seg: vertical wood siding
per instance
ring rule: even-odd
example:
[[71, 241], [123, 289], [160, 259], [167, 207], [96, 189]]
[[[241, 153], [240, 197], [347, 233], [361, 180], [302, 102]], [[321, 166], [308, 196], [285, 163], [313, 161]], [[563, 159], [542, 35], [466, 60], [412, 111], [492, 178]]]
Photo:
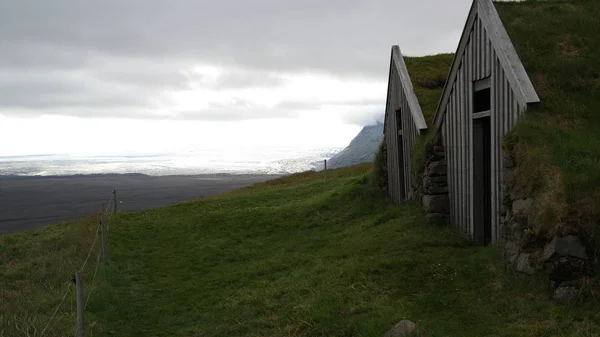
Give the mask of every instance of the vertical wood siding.
[[[390, 64], [390, 74], [388, 84], [388, 94], [385, 115], [385, 127], [384, 132], [387, 151], [388, 185], [390, 196], [394, 202], [400, 203], [410, 198], [409, 192], [412, 181], [411, 176], [411, 158], [413, 146], [416, 138], [420, 131], [417, 126], [413, 117], [415, 112], [411, 111], [411, 107], [406, 96], [406, 90], [412, 91], [412, 86], [409, 88], [402, 88], [403, 84], [408, 80], [408, 74], [401, 74], [401, 65], [397, 64], [394, 59], [394, 51], [392, 51], [392, 56]], [[398, 114], [395, 112], [400, 108], [400, 120], [403, 132], [402, 144], [398, 144], [398, 133], [397, 122]], [[400, 166], [399, 155], [399, 145], [403, 150], [403, 163], [402, 167]], [[401, 172], [403, 172], [404, 184], [400, 182]], [[419, 110], [417, 114], [423, 114]]]
[[473, 235], [474, 231], [473, 216], [473, 174], [472, 170], [473, 156], [472, 132], [473, 92], [473, 82], [490, 76], [491, 94], [491, 190], [492, 241], [496, 241], [500, 236], [500, 222], [502, 170], [503, 170], [502, 159], [501, 139], [514, 125], [526, 106], [520, 104], [511, 86], [487, 32], [480, 19], [476, 18], [474, 26], [470, 33], [464, 56], [460, 60], [460, 64], [455, 81], [451, 84], [450, 95], [441, 128], [446, 152], [448, 171], [450, 217], [453, 226], [466, 233]]

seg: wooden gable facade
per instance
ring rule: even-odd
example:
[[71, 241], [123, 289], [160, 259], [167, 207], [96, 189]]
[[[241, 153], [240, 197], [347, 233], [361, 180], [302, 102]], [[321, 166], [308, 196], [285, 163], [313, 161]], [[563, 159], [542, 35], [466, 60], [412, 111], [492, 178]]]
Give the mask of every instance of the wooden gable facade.
[[446, 155], [450, 218], [451, 225], [471, 235], [476, 242], [484, 245], [500, 239], [500, 215], [502, 196], [501, 190], [503, 174], [501, 138], [515, 125], [517, 120], [530, 104], [538, 103], [539, 99], [491, 0], [474, 0], [449, 74], [434, 118], [435, 124], [442, 134]]
[[412, 83], [399, 47], [393, 45], [391, 53], [384, 124], [384, 138], [387, 148], [388, 187], [391, 198], [394, 202], [399, 203], [411, 198], [410, 194], [411, 178], [411, 158], [413, 145], [418, 134], [426, 130], [427, 126], [416, 95], [413, 90]]

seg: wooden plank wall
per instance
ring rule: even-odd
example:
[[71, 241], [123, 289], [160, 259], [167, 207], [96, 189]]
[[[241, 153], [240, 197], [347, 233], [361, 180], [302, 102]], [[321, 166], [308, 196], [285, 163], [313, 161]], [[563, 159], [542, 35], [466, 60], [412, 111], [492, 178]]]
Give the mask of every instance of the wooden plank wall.
[[[394, 61], [394, 52], [393, 50], [390, 65], [390, 73], [388, 85], [388, 95], [385, 116], [386, 119], [384, 132], [387, 149], [388, 184], [390, 196], [395, 203], [400, 203], [411, 197], [409, 194], [411, 183], [411, 157], [413, 145], [418, 134], [419, 130], [416, 125], [411, 108], [402, 85], [406, 81], [408, 74], [402, 75], [399, 68], [403, 66]], [[403, 132], [403, 144], [398, 144], [397, 111], [399, 108], [401, 111], [400, 115]], [[400, 167], [399, 154], [398, 149], [400, 145], [403, 149], [403, 167]], [[400, 176], [401, 169], [404, 173], [404, 188], [401, 189]], [[419, 110], [418, 115], [423, 113]], [[405, 76], [404, 81], [401, 76]], [[412, 90], [412, 85], [408, 90]]]
[[476, 18], [474, 26], [470, 33], [469, 39], [458, 72], [456, 79], [452, 86], [450, 97], [443, 120], [442, 132], [446, 153], [446, 157], [448, 168], [448, 175], [450, 210], [450, 217], [452, 225], [466, 233], [473, 235], [473, 220], [472, 135], [473, 89], [473, 82], [490, 76], [491, 90], [491, 135], [492, 205], [491, 209], [492, 217], [492, 241], [496, 241], [500, 236], [501, 183], [503, 174], [501, 139], [515, 124], [520, 114], [527, 108], [519, 104], [486, 30], [482, 24], [481, 18]]

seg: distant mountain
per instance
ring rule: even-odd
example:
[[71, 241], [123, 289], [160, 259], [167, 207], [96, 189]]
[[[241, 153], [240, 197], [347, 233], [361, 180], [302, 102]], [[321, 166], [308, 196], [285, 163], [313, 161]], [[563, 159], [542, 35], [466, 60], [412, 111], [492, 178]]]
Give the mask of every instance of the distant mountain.
[[351, 142], [346, 148], [327, 160], [328, 168], [337, 168], [355, 165], [360, 163], [372, 161], [380, 143], [383, 138], [383, 123], [378, 123], [375, 125], [365, 126]]

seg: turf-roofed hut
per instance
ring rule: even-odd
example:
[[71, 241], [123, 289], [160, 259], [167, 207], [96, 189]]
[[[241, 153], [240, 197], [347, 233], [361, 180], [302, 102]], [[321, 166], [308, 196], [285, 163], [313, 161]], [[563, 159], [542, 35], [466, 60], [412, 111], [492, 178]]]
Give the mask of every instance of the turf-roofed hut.
[[398, 46], [392, 46], [389, 72], [387, 97], [384, 122], [384, 139], [387, 148], [388, 182], [389, 193], [393, 201], [399, 203], [410, 198], [411, 174], [411, 158], [412, 146], [417, 135], [427, 130], [427, 126], [417, 98], [413, 90], [411, 81], [402, 55]]
[[414, 165], [415, 159], [424, 157], [420, 145], [430, 132], [433, 114], [437, 105], [452, 58], [452, 54], [443, 54], [420, 57], [411, 57], [403, 56], [398, 46], [392, 46], [391, 53], [384, 124], [384, 143], [387, 153], [388, 190], [393, 201], [399, 203], [420, 197], [413, 187], [419, 184], [421, 167]]
[[436, 127], [441, 131], [446, 154], [450, 209], [450, 221], [452, 225], [471, 235], [478, 244], [488, 244], [500, 238], [502, 198], [503, 162], [502, 138], [512, 129], [523, 112], [540, 100], [492, 1], [488, 0], [474, 0], [463, 31], [434, 119]]

